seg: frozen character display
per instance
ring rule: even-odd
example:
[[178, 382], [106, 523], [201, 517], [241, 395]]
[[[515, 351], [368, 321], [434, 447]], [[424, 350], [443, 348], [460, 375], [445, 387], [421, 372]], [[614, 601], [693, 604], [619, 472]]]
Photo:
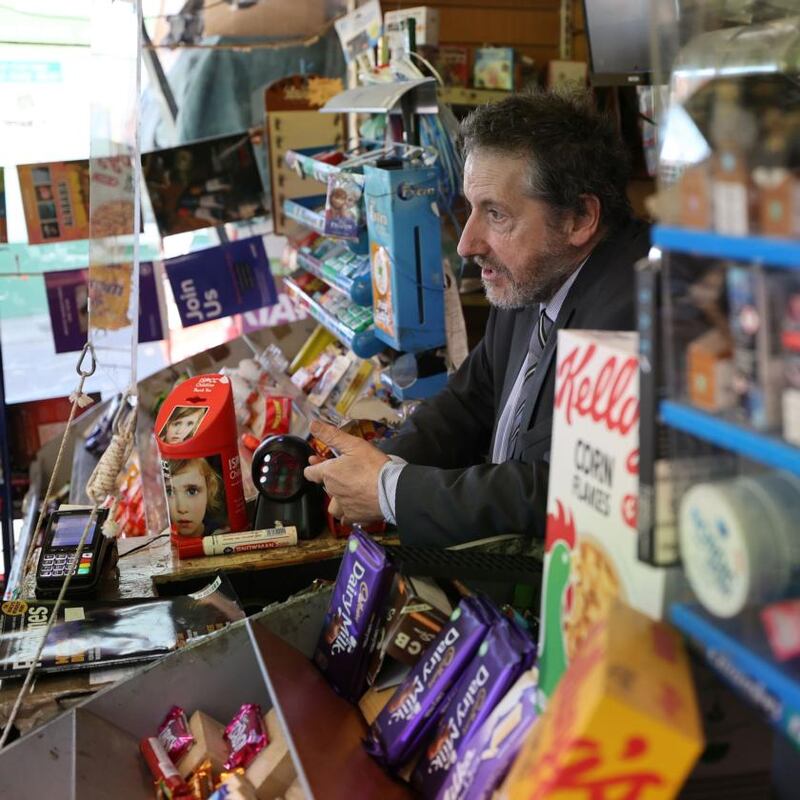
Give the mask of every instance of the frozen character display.
[[165, 462], [165, 483], [172, 529], [180, 536], [196, 537], [228, 531], [224, 486], [220, 473], [209, 463], [210, 459], [202, 458], [171, 460]]

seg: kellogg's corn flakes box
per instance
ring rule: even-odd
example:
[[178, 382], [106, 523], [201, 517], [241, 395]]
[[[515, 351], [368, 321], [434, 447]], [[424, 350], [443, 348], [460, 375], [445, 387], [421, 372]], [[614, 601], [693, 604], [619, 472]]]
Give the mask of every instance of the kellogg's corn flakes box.
[[592, 625], [605, 617], [616, 596], [656, 619], [661, 618], [668, 587], [680, 586], [680, 571], [657, 568], [637, 560], [637, 532], [639, 417], [638, 335], [630, 332], [582, 331], [559, 331], [549, 485], [539, 652], [539, 704], [543, 709], [569, 664], [581, 647]]
[[664, 623], [655, 622], [619, 601], [613, 603], [604, 621], [594, 626], [552, 697], [544, 714], [533, 726], [499, 795], [504, 800], [667, 800], [676, 796], [703, 748], [702, 727], [687, 656], [678, 633]]

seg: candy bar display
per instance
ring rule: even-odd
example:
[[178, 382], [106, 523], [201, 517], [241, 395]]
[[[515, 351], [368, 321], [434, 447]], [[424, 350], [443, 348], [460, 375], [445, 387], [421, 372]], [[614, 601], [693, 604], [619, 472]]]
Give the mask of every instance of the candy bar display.
[[375, 647], [384, 605], [386, 601], [394, 572], [386, 557], [386, 553], [359, 529], [348, 538], [345, 552], [314, 656], [315, 661], [337, 691], [348, 699], [355, 700], [361, 695], [365, 687], [365, 678], [371, 652]]
[[212, 797], [251, 800], [275, 800], [284, 796], [298, 778], [274, 708], [263, 715], [258, 704], [244, 703], [226, 727], [200, 710], [194, 711], [187, 724], [185, 711], [175, 705], [168, 713], [156, 737], [145, 737], [140, 744], [140, 749], [153, 778], [155, 797], [160, 798], [177, 798], [181, 800], [205, 800]]

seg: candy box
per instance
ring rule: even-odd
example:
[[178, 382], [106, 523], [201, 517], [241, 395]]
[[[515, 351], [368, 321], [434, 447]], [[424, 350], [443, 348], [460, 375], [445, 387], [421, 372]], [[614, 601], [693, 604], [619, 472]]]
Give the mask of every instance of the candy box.
[[479, 727], [523, 671], [531, 666], [535, 653], [534, 643], [519, 630], [513, 622], [505, 618], [499, 618], [493, 624], [477, 652], [448, 696], [438, 723], [414, 771], [412, 782], [425, 797], [434, 797], [450, 771], [458, 761], [462, 749], [473, 730]]
[[442, 702], [476, 652], [498, 612], [480, 598], [466, 597], [455, 610], [446, 626], [442, 629], [372, 724], [366, 744], [367, 751], [383, 764], [392, 767], [400, 767], [413, 756], [437, 722]]
[[181, 541], [224, 532], [247, 530], [248, 522], [244, 499], [233, 394], [229, 377], [221, 374], [199, 375], [181, 383], [171, 392], [160, 408], [155, 425], [155, 432], [163, 470], [172, 534], [180, 552]]
[[592, 625], [603, 618], [617, 596], [656, 619], [661, 617], [667, 597], [677, 593], [681, 584], [680, 569], [666, 570], [639, 561], [637, 551], [638, 460], [639, 454], [639, 379], [636, 334], [595, 331], [560, 331], [558, 342], [543, 584], [539, 651], [540, 705], [545, 705], [571, 660], [577, 655]]
[[437, 800], [489, 800], [507, 773], [530, 729], [538, 717], [536, 703], [538, 671], [534, 668], [523, 673], [480, 727], [468, 736], [456, 762], [448, 773], [436, 796]]
[[365, 689], [365, 678], [370, 656], [376, 646], [385, 605], [394, 573], [384, 550], [359, 529], [349, 537], [313, 659], [337, 692], [350, 700], [357, 700]]
[[615, 603], [604, 621], [595, 626], [552, 697], [547, 708], [526, 739], [500, 794], [509, 800], [584, 800], [589, 797], [644, 798], [658, 800], [675, 797], [703, 748], [702, 728], [687, 655], [678, 633], [665, 624], [654, 621], [619, 601]]

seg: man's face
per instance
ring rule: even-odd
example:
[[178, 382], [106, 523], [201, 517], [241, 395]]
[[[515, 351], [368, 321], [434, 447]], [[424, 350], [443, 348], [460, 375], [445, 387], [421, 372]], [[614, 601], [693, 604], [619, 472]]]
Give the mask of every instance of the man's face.
[[511, 309], [547, 302], [579, 264], [577, 249], [571, 245], [552, 210], [544, 201], [530, 197], [526, 192], [528, 169], [527, 158], [474, 149], [466, 158], [464, 173], [464, 194], [471, 207], [471, 212], [458, 244], [458, 252], [463, 257], [472, 258], [481, 268], [481, 277], [488, 300], [498, 308]]

